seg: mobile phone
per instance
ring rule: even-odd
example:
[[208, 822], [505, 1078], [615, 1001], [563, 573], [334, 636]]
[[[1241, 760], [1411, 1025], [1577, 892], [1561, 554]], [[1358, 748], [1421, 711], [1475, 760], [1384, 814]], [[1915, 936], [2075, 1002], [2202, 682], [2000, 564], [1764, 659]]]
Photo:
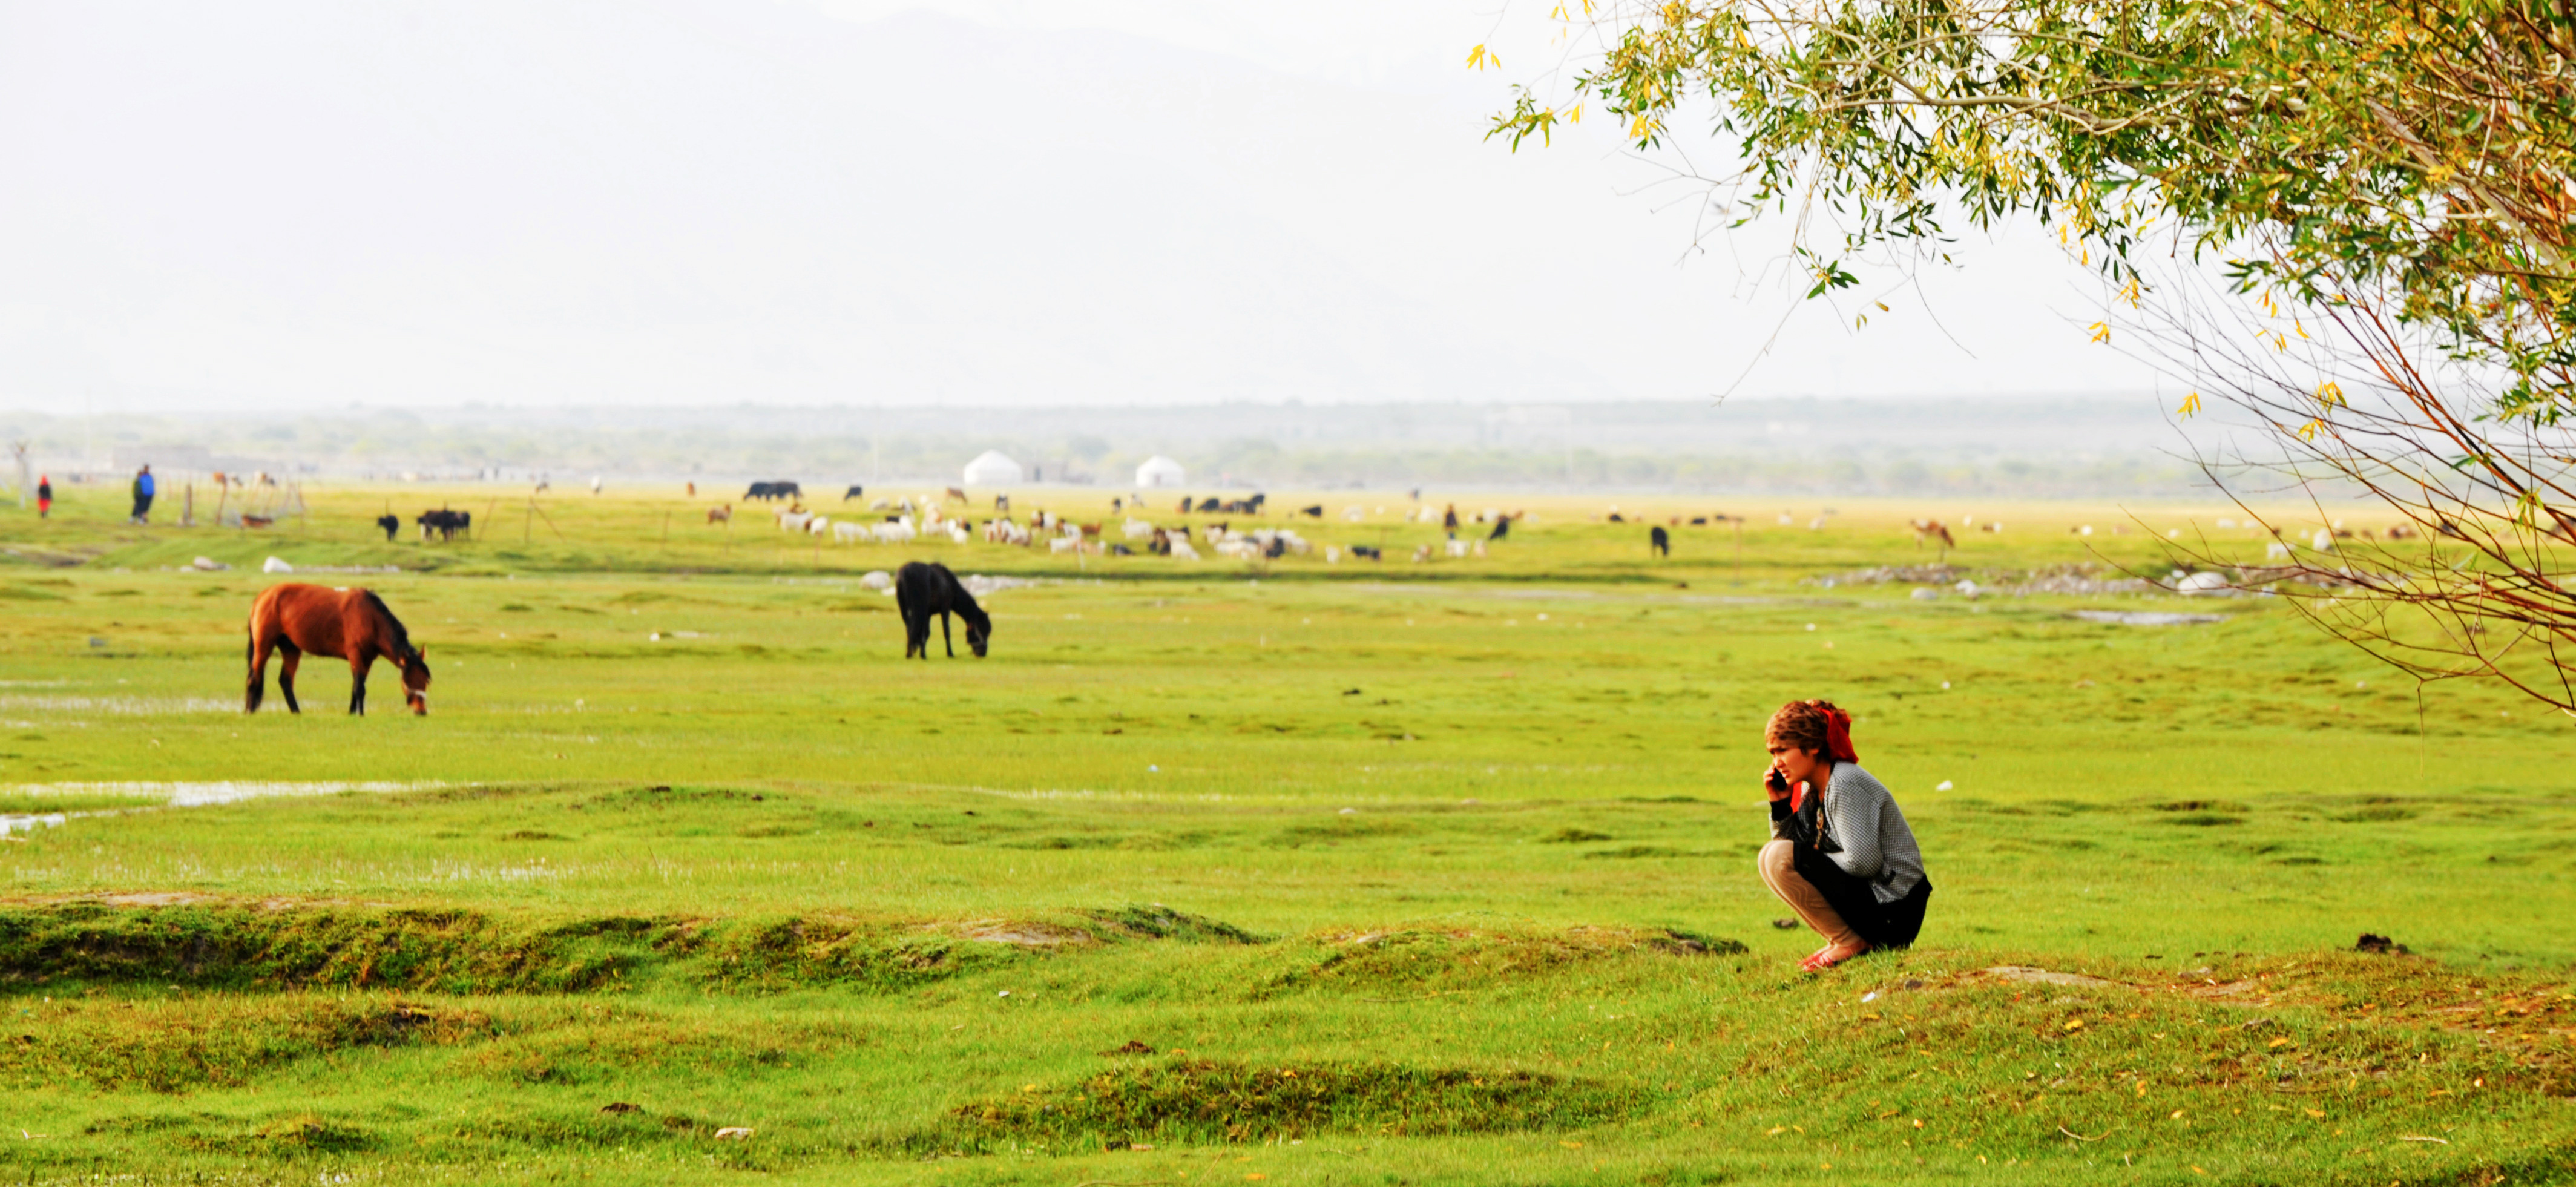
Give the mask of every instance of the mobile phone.
[[1766, 772], [1766, 785], [1773, 791], [1777, 793], [1787, 793], [1790, 789], [1785, 775], [1775, 767]]

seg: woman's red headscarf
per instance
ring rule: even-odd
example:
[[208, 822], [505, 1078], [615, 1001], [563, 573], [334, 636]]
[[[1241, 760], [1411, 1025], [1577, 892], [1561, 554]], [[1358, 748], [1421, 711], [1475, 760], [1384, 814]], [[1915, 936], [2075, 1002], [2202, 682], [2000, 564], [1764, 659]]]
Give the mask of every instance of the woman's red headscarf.
[[1857, 762], [1857, 756], [1850, 733], [1851, 719], [1849, 713], [1829, 705], [1821, 706], [1826, 724], [1827, 753], [1833, 760], [1841, 762]]

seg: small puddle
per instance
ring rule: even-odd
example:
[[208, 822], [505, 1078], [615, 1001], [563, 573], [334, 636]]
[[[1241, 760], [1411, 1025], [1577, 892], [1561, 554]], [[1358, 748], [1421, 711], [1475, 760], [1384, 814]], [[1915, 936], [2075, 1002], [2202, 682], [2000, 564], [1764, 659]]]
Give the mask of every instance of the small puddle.
[[2077, 611], [2072, 616], [2086, 621], [2107, 624], [2133, 626], [2173, 626], [2221, 623], [2228, 619], [2225, 615], [2147, 612]]
[[0, 836], [33, 831], [37, 827], [61, 827], [71, 818], [111, 816], [128, 811], [215, 806], [262, 798], [327, 795], [352, 792], [379, 793], [434, 789], [446, 786], [443, 782], [294, 782], [220, 781], [212, 782], [148, 782], [0, 785], [0, 793], [35, 799], [54, 797], [116, 797], [139, 800], [159, 799], [160, 804], [49, 813], [0, 814]]

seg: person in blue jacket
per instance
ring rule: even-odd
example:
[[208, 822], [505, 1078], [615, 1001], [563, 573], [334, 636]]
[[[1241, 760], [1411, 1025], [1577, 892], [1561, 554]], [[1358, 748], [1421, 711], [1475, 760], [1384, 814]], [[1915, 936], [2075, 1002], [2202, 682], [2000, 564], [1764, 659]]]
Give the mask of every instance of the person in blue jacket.
[[155, 480], [148, 464], [141, 467], [132, 484], [133, 506], [130, 522], [137, 524], [148, 524], [148, 514], [156, 492]]

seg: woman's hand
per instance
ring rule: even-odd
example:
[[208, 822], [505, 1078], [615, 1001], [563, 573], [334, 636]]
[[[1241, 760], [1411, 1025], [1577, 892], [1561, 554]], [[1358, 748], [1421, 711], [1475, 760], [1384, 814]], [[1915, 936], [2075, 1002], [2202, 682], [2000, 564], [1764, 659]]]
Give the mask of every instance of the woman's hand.
[[1789, 798], [1790, 790], [1785, 777], [1775, 765], [1767, 768], [1763, 777], [1763, 788], [1769, 800], [1775, 802]]

